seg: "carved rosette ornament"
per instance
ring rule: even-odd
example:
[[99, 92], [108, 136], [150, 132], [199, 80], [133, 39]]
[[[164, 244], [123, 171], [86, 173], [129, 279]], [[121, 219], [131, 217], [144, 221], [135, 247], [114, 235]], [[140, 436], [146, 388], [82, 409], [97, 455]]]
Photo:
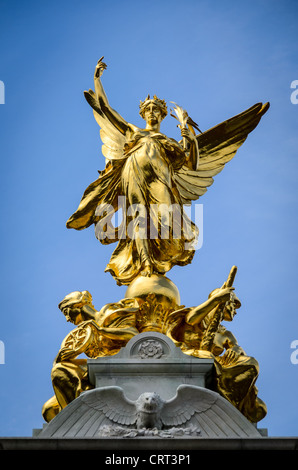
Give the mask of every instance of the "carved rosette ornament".
[[138, 350], [138, 356], [142, 359], [159, 359], [163, 354], [164, 353], [163, 348], [161, 343], [155, 340], [147, 340], [143, 342], [142, 342]]

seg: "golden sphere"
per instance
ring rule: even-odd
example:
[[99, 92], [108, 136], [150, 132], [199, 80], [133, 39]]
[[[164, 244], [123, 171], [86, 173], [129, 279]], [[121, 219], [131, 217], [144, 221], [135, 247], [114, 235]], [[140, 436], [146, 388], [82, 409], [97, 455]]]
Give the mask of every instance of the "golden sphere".
[[180, 295], [177, 287], [171, 280], [164, 276], [159, 274], [152, 274], [149, 278], [141, 275], [134, 279], [128, 287], [125, 294], [125, 298], [138, 298], [145, 301], [149, 294], [154, 294], [158, 298], [160, 302], [168, 306], [174, 307], [180, 305]]

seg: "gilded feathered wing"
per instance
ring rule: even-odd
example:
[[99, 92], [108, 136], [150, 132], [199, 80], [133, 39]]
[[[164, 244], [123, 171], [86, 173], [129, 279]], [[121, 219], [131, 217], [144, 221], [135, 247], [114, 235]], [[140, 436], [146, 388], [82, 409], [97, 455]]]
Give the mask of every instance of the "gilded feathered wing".
[[125, 158], [123, 154], [123, 150], [126, 139], [124, 135], [116, 128], [102, 111], [96, 95], [93, 90], [89, 89], [89, 92], [85, 91], [84, 95], [87, 101], [93, 109], [93, 113], [96, 121], [100, 127], [100, 136], [103, 143], [102, 148], [102, 153], [106, 158], [108, 160], [120, 160]]
[[235, 155], [237, 151], [247, 138], [249, 133], [255, 129], [263, 115], [266, 113], [269, 107], [269, 103], [258, 103], [245, 111], [196, 136], [199, 149], [199, 165], [197, 170], [191, 170], [185, 166], [175, 172], [174, 179], [182, 200], [183, 204], [189, 205], [192, 200], [196, 200], [206, 192], [208, 187], [214, 183], [213, 177], [222, 171], [224, 167]]
[[[71, 216], [66, 223], [67, 228], [73, 228], [77, 230], [81, 230], [86, 228], [93, 224], [95, 215], [96, 208], [100, 205], [103, 207], [107, 206], [107, 210], [111, 219], [117, 207], [117, 199], [119, 195], [119, 184], [121, 171], [123, 162], [126, 158], [123, 152], [126, 141], [125, 137], [111, 122], [102, 110], [99, 102], [94, 91], [90, 89], [91, 90], [83, 92], [87, 101], [93, 109], [94, 117], [100, 128], [100, 135], [102, 142], [102, 152], [106, 159], [106, 164], [109, 163], [96, 180], [90, 184], [84, 192], [77, 210]], [[112, 243], [114, 240], [110, 237], [106, 237], [104, 243]]]

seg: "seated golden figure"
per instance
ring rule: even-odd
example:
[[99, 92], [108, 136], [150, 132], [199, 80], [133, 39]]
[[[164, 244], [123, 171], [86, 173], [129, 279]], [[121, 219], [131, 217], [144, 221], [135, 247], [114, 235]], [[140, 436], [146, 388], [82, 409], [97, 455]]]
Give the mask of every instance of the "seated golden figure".
[[87, 291], [69, 293], [58, 306], [68, 320], [78, 326], [69, 333], [63, 341], [54, 362], [51, 374], [52, 383], [55, 395], [44, 404], [42, 412], [44, 419], [48, 422], [62, 409], [84, 391], [93, 388], [89, 381], [86, 358], [77, 358], [82, 354], [91, 358], [116, 354], [137, 332], [136, 326], [135, 313], [138, 309], [138, 303], [133, 299], [125, 299], [117, 303], [106, 304], [99, 312], [93, 307], [91, 294]]
[[231, 322], [236, 314], [236, 309], [240, 308], [241, 303], [234, 293], [232, 285], [225, 285], [211, 292], [207, 301], [197, 307], [182, 309], [171, 314], [173, 321], [167, 333], [181, 348], [184, 353], [198, 357], [214, 357], [215, 374], [214, 388], [248, 418], [252, 422], [258, 422], [266, 416], [267, 410], [265, 403], [256, 395], [258, 391], [255, 384], [259, 374], [259, 365], [255, 358], [248, 356], [238, 343], [233, 333], [221, 324], [222, 320]]

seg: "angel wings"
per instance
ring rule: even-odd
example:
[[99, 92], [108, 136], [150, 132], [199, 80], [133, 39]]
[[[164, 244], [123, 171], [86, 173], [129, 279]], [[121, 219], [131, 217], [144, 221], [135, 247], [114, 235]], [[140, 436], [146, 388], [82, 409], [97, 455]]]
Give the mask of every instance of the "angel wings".
[[212, 185], [214, 181], [213, 177], [222, 171], [226, 164], [233, 159], [237, 151], [244, 142], [248, 136], [256, 127], [263, 116], [269, 108], [269, 103], [258, 103], [247, 110], [231, 118], [196, 136], [200, 153], [198, 170], [192, 171], [185, 167], [183, 167], [175, 173], [175, 181], [179, 189], [182, 200], [184, 204], [189, 204], [192, 200], [196, 200], [206, 192], [208, 187]]
[[[258, 103], [241, 113], [196, 136], [199, 150], [199, 166], [198, 170], [191, 170], [185, 165], [174, 172], [174, 179], [182, 200], [182, 204], [191, 204], [191, 201], [199, 199], [214, 182], [213, 177], [222, 171], [226, 164], [233, 159], [236, 153], [248, 136], [257, 126], [263, 116], [269, 108], [270, 104], [268, 102], [264, 104]], [[127, 141], [126, 137], [113, 125], [101, 108], [98, 100], [93, 90], [83, 92], [87, 101], [93, 109], [94, 116], [100, 128], [100, 136], [103, 143], [102, 148], [102, 154], [106, 157], [106, 161], [122, 160], [126, 158], [123, 151], [125, 145]], [[193, 131], [193, 126], [189, 125]]]
[[[197, 170], [190, 170], [185, 164], [173, 173], [174, 182], [179, 192], [182, 204], [189, 205], [193, 201], [200, 198], [214, 182], [214, 176], [221, 172], [227, 163], [232, 160], [236, 153], [248, 136], [256, 127], [269, 108], [269, 103], [258, 103], [245, 111], [196, 136], [199, 150], [199, 166]], [[120, 176], [122, 166], [127, 157], [124, 153], [124, 148], [127, 143], [127, 135], [120, 131], [101, 104], [93, 90], [84, 91], [85, 98], [93, 109], [94, 116], [100, 128], [100, 136], [103, 143], [102, 152], [106, 159], [106, 168], [97, 180], [90, 184], [84, 193], [78, 208], [66, 223], [67, 228], [73, 228], [79, 230], [86, 228], [94, 222], [94, 213], [98, 204], [107, 203], [113, 204], [120, 191], [114, 190], [116, 183]], [[119, 116], [120, 122], [124, 120]]]

